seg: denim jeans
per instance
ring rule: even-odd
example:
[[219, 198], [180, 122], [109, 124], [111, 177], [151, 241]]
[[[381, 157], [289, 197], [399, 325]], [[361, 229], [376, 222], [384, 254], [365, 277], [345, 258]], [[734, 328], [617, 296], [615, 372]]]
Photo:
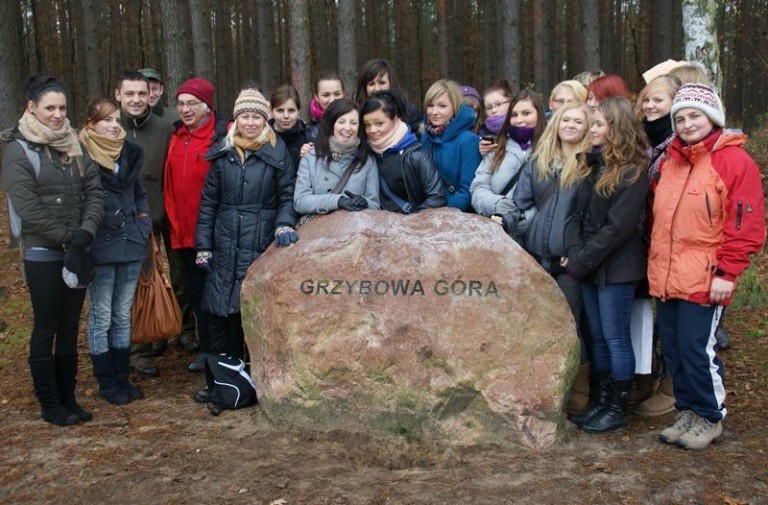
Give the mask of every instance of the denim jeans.
[[590, 334], [592, 347], [592, 367], [597, 372], [611, 372], [611, 376], [616, 380], [630, 380], [634, 378], [635, 362], [630, 330], [632, 309], [637, 282], [629, 282], [599, 286], [582, 282], [583, 303]]
[[64, 282], [62, 275], [63, 261], [34, 261], [24, 260], [24, 266], [26, 279], [32, 304], [34, 323], [30, 341], [30, 358], [34, 359], [50, 357], [54, 352], [58, 355], [76, 355], [79, 321], [85, 295], [85, 289], [70, 289]]
[[89, 350], [91, 354], [101, 354], [107, 352], [110, 348], [125, 349], [130, 348], [131, 332], [131, 312], [133, 300], [142, 261], [122, 263], [95, 266], [95, 277], [88, 289], [89, 299], [89, 314], [88, 337]]

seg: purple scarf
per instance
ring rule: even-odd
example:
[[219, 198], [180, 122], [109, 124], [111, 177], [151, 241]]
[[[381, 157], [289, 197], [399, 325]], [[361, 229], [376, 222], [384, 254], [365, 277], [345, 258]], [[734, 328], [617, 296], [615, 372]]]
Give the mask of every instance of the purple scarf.
[[535, 129], [534, 127], [527, 127], [509, 126], [507, 129], [508, 136], [519, 145], [523, 151], [530, 149], [532, 142]]

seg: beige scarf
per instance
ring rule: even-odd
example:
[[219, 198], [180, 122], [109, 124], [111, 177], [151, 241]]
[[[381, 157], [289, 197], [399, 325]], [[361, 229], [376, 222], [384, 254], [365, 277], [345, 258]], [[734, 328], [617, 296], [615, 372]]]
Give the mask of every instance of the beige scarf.
[[64, 124], [61, 129], [55, 131], [44, 125], [32, 114], [28, 111], [25, 111], [19, 121], [18, 128], [23, 137], [30, 142], [48, 146], [68, 156], [69, 159], [75, 159], [83, 155], [80, 143], [75, 132], [71, 127], [69, 119], [65, 119]]
[[234, 144], [239, 155], [242, 164], [245, 160], [245, 151], [255, 151], [262, 147], [267, 141], [274, 147], [277, 141], [276, 136], [273, 131], [265, 126], [264, 130], [262, 132], [257, 138], [250, 140], [243, 138], [237, 131], [233, 138]]
[[369, 140], [369, 144], [375, 153], [380, 154], [389, 148], [397, 145], [408, 132], [408, 128], [405, 122], [403, 122], [400, 118], [396, 118], [394, 127], [388, 135], [377, 141]]
[[125, 130], [121, 127], [117, 137], [104, 136], [99, 134], [94, 130], [87, 126], [80, 131], [79, 137], [90, 156], [98, 165], [110, 171], [115, 172], [115, 162], [119, 157], [123, 147], [126, 135]]

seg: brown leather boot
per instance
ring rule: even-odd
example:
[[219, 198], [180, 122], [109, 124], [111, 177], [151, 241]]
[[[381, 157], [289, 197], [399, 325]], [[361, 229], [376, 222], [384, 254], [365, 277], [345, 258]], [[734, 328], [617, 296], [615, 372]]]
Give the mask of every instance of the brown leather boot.
[[569, 394], [566, 410], [569, 413], [575, 413], [584, 411], [587, 407], [589, 402], [589, 380], [590, 362], [580, 364], [577, 374]]
[[643, 417], [654, 417], [663, 415], [675, 411], [675, 401], [673, 389], [673, 383], [670, 376], [664, 376], [661, 379], [657, 392], [651, 397], [639, 404], [633, 407], [632, 411], [637, 415]]
[[639, 404], [651, 397], [654, 393], [657, 385], [657, 380], [650, 374], [636, 374], [634, 378], [633, 388], [630, 394], [629, 404], [632, 406]]

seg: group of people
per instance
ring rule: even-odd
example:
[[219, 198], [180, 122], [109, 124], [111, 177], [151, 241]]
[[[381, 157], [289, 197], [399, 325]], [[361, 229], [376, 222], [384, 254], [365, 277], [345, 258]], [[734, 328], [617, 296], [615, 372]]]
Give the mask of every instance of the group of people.
[[638, 297], [656, 297], [658, 333], [665, 367], [667, 402], [649, 409], [656, 414], [679, 410], [674, 425], [661, 432], [661, 441], [692, 449], [703, 449], [719, 436], [726, 411], [723, 370], [714, 333], [738, 277], [764, 243], [764, 202], [758, 168], [742, 148], [746, 136], [725, 127], [725, 113], [720, 99], [699, 67], [682, 63], [655, 69], [634, 104], [621, 76], [585, 73], [556, 85], [547, 104], [535, 90], [516, 90], [506, 81], [499, 81], [480, 94], [472, 87], [441, 78], [426, 90], [423, 116], [400, 88], [393, 67], [385, 60], [370, 60], [361, 69], [354, 98], [348, 96], [338, 75], [325, 71], [316, 80], [307, 124], [300, 117], [301, 99], [292, 85], [279, 86], [268, 99], [253, 82], [242, 86], [230, 118], [213, 111], [214, 86], [201, 76], [187, 80], [174, 92], [176, 117], [161, 105], [162, 79], [154, 69], [123, 73], [116, 82], [115, 99], [101, 98], [90, 103], [84, 127], [77, 134], [68, 121], [64, 89], [54, 77], [36, 76], [28, 80], [24, 115], [5, 139], [1, 180], [22, 223], [24, 269], [35, 314], [28, 362], [44, 420], [66, 426], [92, 418], [75, 400], [77, 324], [88, 285], [89, 308], [88, 343], [100, 397], [120, 405], [142, 397], [142, 391], [128, 379], [131, 366], [140, 373], [157, 374], [150, 356], [163, 348], [130, 348], [130, 317], [133, 294], [152, 233], [165, 243], [177, 295], [187, 309], [183, 334], [196, 333], [200, 354], [189, 370], [206, 372], [206, 385], [194, 394], [195, 402], [208, 402], [214, 382], [203, 357], [213, 354], [244, 358], [240, 289], [248, 268], [272, 243], [285, 248], [300, 239], [299, 223], [334, 211], [382, 210], [406, 214], [446, 206], [484, 216], [497, 223], [550, 273], [568, 301], [581, 343], [581, 367], [568, 404], [570, 421], [587, 433], [601, 433], [627, 426], [632, 385], [638, 383], [630, 331], [633, 302]]

